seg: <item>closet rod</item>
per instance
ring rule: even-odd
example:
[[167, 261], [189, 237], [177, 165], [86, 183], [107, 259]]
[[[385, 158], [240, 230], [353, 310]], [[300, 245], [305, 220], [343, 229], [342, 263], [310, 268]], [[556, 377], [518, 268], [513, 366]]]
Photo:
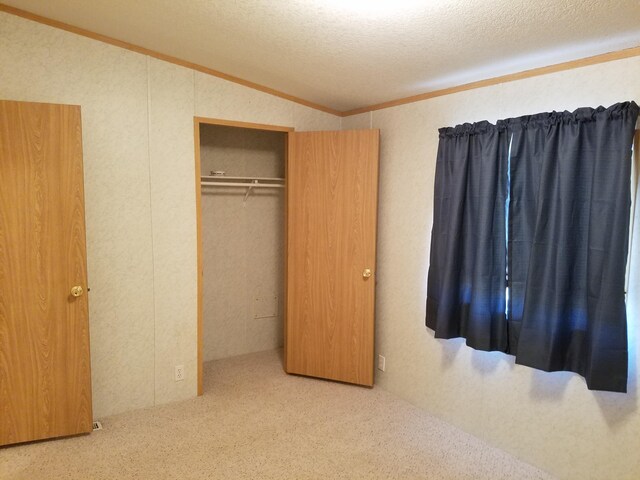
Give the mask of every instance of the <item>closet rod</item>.
[[278, 184], [274, 184], [252, 183], [228, 182], [201, 182], [201, 186], [229, 186], [236, 187], [259, 188], [284, 188], [286, 185]]
[[268, 177], [254, 177], [234, 176], [230, 176], [216, 175], [214, 176], [201, 176], [201, 180], [248, 180], [255, 181], [253, 180], [264, 181], [273, 181], [273, 182], [277, 181], [284, 182], [285, 180], [284, 178]]

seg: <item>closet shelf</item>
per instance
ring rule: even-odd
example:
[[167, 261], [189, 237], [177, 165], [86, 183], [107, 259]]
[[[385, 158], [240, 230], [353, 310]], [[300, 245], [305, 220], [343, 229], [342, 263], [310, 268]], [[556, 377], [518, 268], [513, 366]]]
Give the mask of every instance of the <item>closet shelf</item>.
[[247, 187], [247, 191], [244, 198], [245, 203], [253, 188], [285, 188], [284, 178], [266, 177], [240, 177], [216, 175], [217, 176], [201, 176], [201, 185], [204, 186], [240, 187]]
[[244, 181], [248, 181], [255, 182], [253, 181], [264, 182], [283, 182], [286, 180], [284, 178], [270, 177], [253, 177], [235, 176], [217, 175], [212, 176], [201, 176], [201, 181], [209, 183], [212, 181], [224, 181], [229, 180]]
[[216, 186], [237, 187], [260, 188], [284, 188], [285, 184], [277, 184], [273, 183], [269, 184], [265, 183], [258, 183], [257, 181], [252, 183], [246, 182], [202, 182], [201, 185], [204, 186]]
[[268, 188], [284, 188], [284, 178], [268, 177], [247, 177], [227, 176], [218, 176], [201, 176], [201, 185], [206, 186], [227, 186], [238, 187], [259, 188], [263, 187]]

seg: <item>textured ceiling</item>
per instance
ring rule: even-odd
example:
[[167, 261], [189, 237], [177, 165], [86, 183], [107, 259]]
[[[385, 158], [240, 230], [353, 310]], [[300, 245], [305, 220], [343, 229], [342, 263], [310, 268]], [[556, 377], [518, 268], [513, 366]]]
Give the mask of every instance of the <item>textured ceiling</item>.
[[6, 4], [224, 72], [337, 110], [346, 110], [513, 72], [640, 45], [640, 0], [187, 0], [3, 0]]

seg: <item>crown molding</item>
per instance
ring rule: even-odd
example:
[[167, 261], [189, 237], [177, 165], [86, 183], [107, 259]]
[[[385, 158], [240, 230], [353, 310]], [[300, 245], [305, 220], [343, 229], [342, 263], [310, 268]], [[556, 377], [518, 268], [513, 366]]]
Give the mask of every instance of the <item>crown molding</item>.
[[579, 59], [505, 75], [486, 79], [448, 88], [423, 93], [415, 95], [342, 112], [341, 115], [345, 117], [393, 107], [460, 92], [534, 77], [583, 67], [632, 57], [640, 56], [640, 46], [630, 48]]

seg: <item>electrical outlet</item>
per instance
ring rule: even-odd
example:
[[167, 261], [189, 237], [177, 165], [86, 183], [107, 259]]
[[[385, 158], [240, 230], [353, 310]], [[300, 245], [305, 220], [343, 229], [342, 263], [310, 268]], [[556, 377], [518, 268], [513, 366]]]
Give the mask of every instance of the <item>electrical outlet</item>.
[[175, 366], [175, 381], [181, 381], [185, 379], [184, 365], [177, 365], [179, 366]]
[[378, 364], [377, 368], [382, 371], [385, 371], [386, 361], [385, 357], [381, 355], [378, 355]]

